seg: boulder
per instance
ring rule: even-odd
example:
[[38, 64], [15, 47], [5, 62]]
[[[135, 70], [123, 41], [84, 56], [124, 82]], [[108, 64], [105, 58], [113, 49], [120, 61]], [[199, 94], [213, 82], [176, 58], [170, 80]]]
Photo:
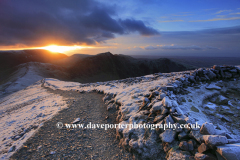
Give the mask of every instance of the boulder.
[[228, 103], [228, 99], [225, 97], [221, 95], [219, 95], [216, 100], [216, 103], [220, 105], [227, 105]]
[[206, 103], [208, 104], [203, 105], [204, 109], [216, 110], [216, 109], [220, 107], [215, 104], [210, 102]]
[[189, 133], [189, 137], [191, 137], [198, 141], [200, 143], [202, 143], [203, 139], [203, 135], [202, 134], [201, 135], [199, 131], [193, 131], [193, 130]]
[[218, 70], [222, 69], [221, 68], [221, 66], [217, 65], [215, 65], [214, 64], [213, 69]]
[[193, 151], [194, 149], [194, 144], [192, 140], [190, 140], [186, 143], [188, 144], [188, 149], [189, 151]]
[[194, 156], [195, 160], [211, 160], [209, 156], [205, 154], [199, 153], [195, 154], [195, 158]]
[[172, 116], [173, 120], [177, 123], [182, 124], [186, 124], [186, 121], [182, 118], [176, 116]]
[[159, 96], [160, 101], [161, 100], [165, 97], [166, 97], [166, 94], [165, 93], [161, 93]]
[[163, 107], [162, 101], [158, 102], [157, 102], [152, 106], [151, 113], [156, 112], [156, 111], [161, 110], [162, 105]]
[[201, 153], [202, 153], [208, 150], [210, 148], [204, 143], [202, 143], [198, 148], [198, 152]]
[[194, 77], [195, 76], [189, 76], [188, 80], [193, 83], [196, 83], [196, 81]]
[[166, 142], [171, 143], [175, 140], [177, 133], [177, 132], [171, 129], [166, 129], [163, 133], [159, 135], [159, 136], [163, 142]]
[[188, 143], [185, 141], [183, 141], [179, 143], [179, 148], [182, 150], [188, 151]]
[[164, 106], [168, 108], [171, 108], [172, 106], [172, 102], [168, 97], [164, 97], [162, 101], [163, 105]]
[[161, 109], [161, 113], [162, 115], [167, 114], [169, 110], [166, 108], [162, 106]]
[[213, 135], [205, 135], [204, 134], [203, 139], [206, 145], [210, 146], [211, 147], [212, 147], [225, 144], [229, 142], [228, 141], [226, 137], [225, 136]]
[[191, 156], [184, 153], [184, 151], [176, 150], [174, 150], [173, 147], [170, 151], [169, 149], [168, 156], [167, 160], [186, 160], [184, 159], [194, 160], [194, 158], [191, 159]]
[[181, 140], [189, 138], [188, 134], [186, 132], [182, 131], [182, 132], [178, 134], [178, 139]]
[[236, 143], [234, 144], [226, 144], [222, 146], [217, 146], [217, 148], [216, 152], [224, 158], [224, 159], [229, 160], [240, 160], [240, 143]]
[[207, 76], [208, 76], [210, 80], [212, 80], [216, 78], [216, 74], [211, 71], [209, 71], [207, 72]]
[[200, 129], [200, 133], [204, 135], [215, 135], [216, 133], [214, 126], [212, 123], [205, 122], [205, 124], [204, 122]]
[[165, 123], [167, 124], [172, 123], [170, 124], [174, 124], [174, 120], [172, 119], [171, 115], [168, 115], [165, 119]]

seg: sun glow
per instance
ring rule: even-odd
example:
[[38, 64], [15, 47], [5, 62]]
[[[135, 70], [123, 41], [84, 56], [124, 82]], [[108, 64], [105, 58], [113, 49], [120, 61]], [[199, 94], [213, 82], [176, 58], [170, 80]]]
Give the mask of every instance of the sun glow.
[[74, 50], [85, 48], [91, 48], [93, 47], [78, 46], [64, 46], [50, 45], [51, 46], [41, 47], [41, 49], [43, 49], [48, 50], [52, 52], [65, 53], [63, 52]]

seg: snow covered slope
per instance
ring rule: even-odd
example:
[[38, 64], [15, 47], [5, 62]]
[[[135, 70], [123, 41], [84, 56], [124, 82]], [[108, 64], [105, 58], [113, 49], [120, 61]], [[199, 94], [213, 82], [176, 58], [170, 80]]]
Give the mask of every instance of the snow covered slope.
[[54, 95], [49, 93], [41, 87], [42, 83], [40, 81], [22, 90], [12, 94], [0, 100], [0, 122], [1, 120], [0, 127], [0, 159], [8, 159], [16, 150], [20, 148], [25, 141], [41, 126], [43, 122], [51, 118], [55, 114], [67, 106], [63, 100], [61, 96]]

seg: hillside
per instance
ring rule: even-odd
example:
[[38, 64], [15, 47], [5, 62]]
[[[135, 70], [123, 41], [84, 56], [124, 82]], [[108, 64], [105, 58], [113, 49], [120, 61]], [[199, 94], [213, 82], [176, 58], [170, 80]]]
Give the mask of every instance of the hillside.
[[67, 55], [59, 53], [53, 53], [49, 51], [40, 49], [34, 49], [36, 50], [31, 50], [11, 51], [0, 51], [0, 84], [6, 83], [7, 81], [12, 75], [13, 73], [18, 71], [19, 67], [18, 65], [19, 65], [30, 62], [35, 62], [48, 63], [57, 60], [62, 59], [67, 57]]
[[1, 51], [0, 54], [0, 70], [5, 69], [16, 66], [23, 63], [32, 62], [37, 62], [48, 63], [53, 61], [56, 60], [62, 59], [67, 57], [67, 55], [59, 53], [53, 53], [49, 51], [41, 49], [33, 49], [35, 50], [30, 50], [12, 51]]
[[107, 53], [102, 53], [95, 56], [87, 57], [80, 60], [74, 65], [69, 68], [69, 73], [71, 74], [71, 78], [75, 81], [85, 83], [90, 82], [105, 81], [121, 79], [146, 75], [161, 72], [165, 73], [172, 72], [182, 71], [186, 70], [194, 68], [189, 68], [176, 62], [174, 62], [166, 58], [162, 58], [154, 60], [146, 60], [136, 59], [129, 56], [119, 55], [114, 55], [109, 52], [105, 52]]

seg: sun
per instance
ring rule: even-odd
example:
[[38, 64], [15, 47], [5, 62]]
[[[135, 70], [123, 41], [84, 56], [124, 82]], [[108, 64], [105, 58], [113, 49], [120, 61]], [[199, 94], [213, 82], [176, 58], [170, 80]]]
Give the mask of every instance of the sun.
[[81, 49], [86, 47], [78, 46], [64, 46], [50, 45], [51, 46], [41, 47], [41, 49], [43, 49], [48, 50], [52, 52], [64, 53], [64, 52], [72, 50]]

